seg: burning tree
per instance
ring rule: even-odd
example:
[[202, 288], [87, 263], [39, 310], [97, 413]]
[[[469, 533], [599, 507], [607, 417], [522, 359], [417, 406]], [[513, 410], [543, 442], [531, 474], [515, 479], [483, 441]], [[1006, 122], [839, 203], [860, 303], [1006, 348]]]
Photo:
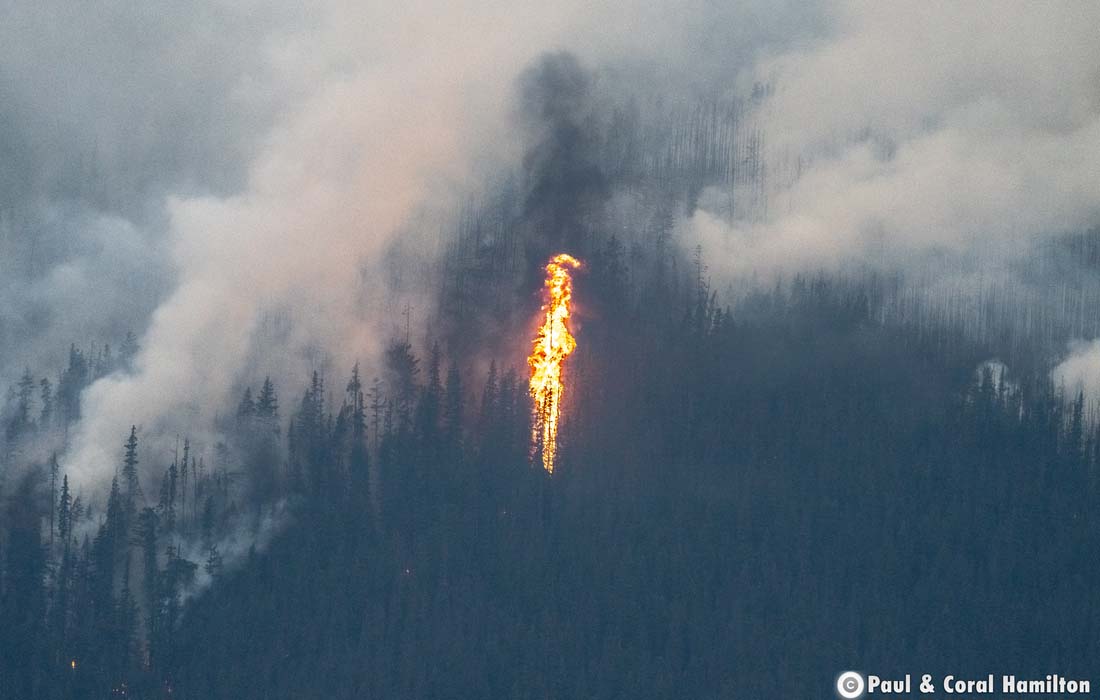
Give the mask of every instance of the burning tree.
[[546, 273], [543, 310], [545, 318], [537, 333], [528, 362], [531, 370], [530, 391], [533, 400], [532, 451], [536, 452], [541, 448], [543, 466], [548, 473], [553, 473], [558, 429], [564, 385], [562, 371], [565, 358], [575, 350], [576, 342], [569, 329], [570, 305], [572, 294], [572, 278], [569, 270], [579, 268], [582, 264], [570, 255], [562, 253], [553, 257], [545, 267]]

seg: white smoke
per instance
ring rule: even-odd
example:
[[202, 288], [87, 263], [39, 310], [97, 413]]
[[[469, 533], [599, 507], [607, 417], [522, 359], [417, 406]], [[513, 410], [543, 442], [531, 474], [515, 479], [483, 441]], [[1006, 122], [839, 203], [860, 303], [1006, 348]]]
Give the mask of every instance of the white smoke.
[[284, 369], [301, 368], [308, 350], [318, 345], [344, 352], [343, 368], [350, 367], [352, 356], [374, 354], [394, 309], [363, 308], [364, 282], [377, 272], [370, 267], [415, 206], [438, 196], [446, 185], [461, 181], [474, 152], [485, 153], [490, 135], [501, 130], [500, 90], [494, 83], [507, 84], [513, 67], [527, 59], [528, 48], [500, 28], [522, 33], [510, 13], [488, 9], [465, 18], [469, 41], [461, 47], [451, 41], [454, 17], [412, 4], [393, 14], [357, 10], [353, 4], [329, 3], [313, 34], [276, 49], [273, 60], [290, 74], [286, 80], [313, 86], [308, 96], [271, 132], [250, 168], [245, 191], [231, 197], [172, 197], [169, 202], [171, 259], [180, 283], [154, 313], [133, 373], [103, 378], [85, 391], [82, 414], [67, 466], [77, 486], [96, 484], [112, 471], [128, 423], [144, 424], [146, 434], [171, 434], [209, 425], [240, 377], [262, 317], [273, 310], [289, 318], [291, 331], [283, 346], [258, 350], [281, 358]]
[[[103, 377], [84, 392], [82, 414], [64, 463], [77, 487], [101, 487], [115, 467], [129, 425], [140, 425], [144, 442], [190, 434], [197, 446], [213, 442], [201, 433], [234, 398], [229, 395], [245, 377], [257, 358], [293, 381], [302, 381], [321, 350], [335, 372], [345, 373], [356, 359], [371, 360], [400, 320], [400, 302], [386, 294], [381, 258], [400, 230], [418, 238], [411, 250], [432, 250], [434, 228], [410, 226], [412, 213], [446, 208], [490, 171], [519, 159], [520, 137], [514, 131], [513, 85], [519, 72], [544, 50], [572, 49], [588, 62], [638, 57], [655, 62], [673, 54], [681, 68], [700, 62], [699, 31], [709, 32], [708, 45], [751, 49], [755, 27], [772, 26], [799, 13], [791, 9], [767, 19], [762, 4], [732, 13], [705, 0], [680, 7], [662, 3], [544, 3], [519, 6], [511, 2], [465, 3], [450, 8], [427, 2], [376, 4], [329, 0], [313, 7], [293, 28], [281, 27], [258, 44], [264, 61], [239, 77], [230, 92], [254, 103], [257, 89], [269, 89], [286, 99], [272, 128], [259, 138], [240, 192], [228, 195], [170, 196], [167, 201], [169, 265], [178, 284], [152, 314], [132, 373]], [[282, 319], [278, 345], [265, 348], [263, 325], [272, 315]], [[765, 18], [755, 25], [728, 21], [729, 31], [714, 31], [712, 18], [734, 16]], [[742, 40], [720, 42], [731, 31]]]
[[1100, 400], [1100, 340], [1076, 341], [1070, 344], [1067, 357], [1052, 370], [1051, 376], [1056, 386], [1064, 390], [1065, 396], [1071, 399], [1081, 391], [1092, 401]]
[[[514, 77], [542, 51], [568, 48], [590, 65], [613, 61], [659, 66], [661, 79], [745, 89], [758, 81], [775, 86], [754, 117], [766, 133], [766, 158], [772, 177], [764, 212], [724, 214], [706, 204], [685, 225], [685, 235], [706, 247], [710, 269], [719, 274], [826, 264], [878, 247], [900, 257], [928, 249], [1020, 248], [1031, 237], [1083, 227], [1100, 212], [1095, 154], [1100, 142], [1100, 47], [1094, 39], [1100, 8], [1094, 4], [959, 4], [842, 1], [815, 6], [709, 2], [552, 3], [368, 4], [328, 0], [303, 11], [275, 12], [259, 38], [244, 43], [252, 58], [225, 92], [250, 105], [275, 94], [272, 123], [258, 118], [248, 147], [233, 150], [247, 161], [243, 186], [201, 189], [177, 186], [166, 207], [168, 264], [175, 286], [152, 315], [132, 374], [103, 378], [87, 390], [66, 466], [77, 484], [89, 488], [113, 472], [129, 424], [142, 425], [144, 439], [194, 432], [234, 399], [230, 395], [257, 356], [295, 381], [324, 349], [335, 372], [346, 372], [355, 359], [373, 357], [401, 314], [382, 284], [381, 257], [400, 230], [417, 237], [410, 249], [430, 250], [431, 227], [409, 226], [412, 213], [447, 207], [501, 163], [514, 162], [521, 148], [511, 125]], [[264, 346], [263, 324], [272, 314], [288, 321], [276, 347]], [[618, 89], [608, 78], [597, 89]]]
[[[285, 499], [280, 499], [250, 519], [251, 524], [228, 528], [222, 537], [215, 544], [220, 559], [221, 573], [229, 573], [246, 563], [250, 552], [262, 552], [291, 520], [291, 509]], [[178, 541], [178, 554], [181, 558], [198, 564], [193, 582], [181, 593], [184, 601], [202, 593], [214, 583], [213, 573], [206, 566], [210, 552], [198, 538]]]
[[1019, 253], [1034, 237], [1085, 229], [1100, 217], [1100, 164], [1100, 47], [1093, 30], [1100, 22], [1100, 5], [1093, 3], [919, 3], [842, 0], [831, 5], [830, 37], [759, 62], [754, 77], [775, 87], [755, 117], [765, 134], [770, 179], [766, 215], [753, 211], [727, 218], [712, 209], [696, 214], [687, 233], [708, 250], [715, 269], [733, 273], [833, 265], [846, 259], [882, 254], [899, 261], [930, 250]]

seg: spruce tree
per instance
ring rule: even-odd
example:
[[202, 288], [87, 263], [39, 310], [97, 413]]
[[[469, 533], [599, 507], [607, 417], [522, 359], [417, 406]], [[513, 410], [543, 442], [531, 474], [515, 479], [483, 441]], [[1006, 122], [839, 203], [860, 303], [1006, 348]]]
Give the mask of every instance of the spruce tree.
[[140, 493], [140, 487], [137, 469], [139, 462], [137, 453], [138, 441], [136, 434], [136, 426], [132, 426], [130, 434], [125, 444], [125, 453], [122, 473], [125, 486], [125, 507], [128, 521], [132, 523], [137, 499]]
[[257, 408], [256, 403], [253, 399], [250, 387], [246, 387], [241, 400], [238, 405], [237, 416], [239, 422], [245, 424], [255, 415]]
[[260, 393], [256, 400], [255, 409], [258, 417], [272, 419], [278, 417], [278, 400], [274, 385], [269, 377], [266, 377], [262, 385]]

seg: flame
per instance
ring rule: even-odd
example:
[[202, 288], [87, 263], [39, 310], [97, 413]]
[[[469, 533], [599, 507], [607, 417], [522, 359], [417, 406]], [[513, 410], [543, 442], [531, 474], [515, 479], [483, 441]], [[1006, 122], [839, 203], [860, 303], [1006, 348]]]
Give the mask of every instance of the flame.
[[564, 384], [562, 378], [562, 365], [566, 357], [574, 351], [576, 342], [568, 327], [572, 289], [570, 270], [581, 267], [581, 262], [564, 252], [553, 257], [545, 267], [546, 273], [543, 310], [545, 318], [536, 336], [528, 362], [531, 371], [530, 390], [533, 402], [532, 450], [536, 451], [541, 446], [543, 466], [549, 474], [553, 472], [558, 428]]

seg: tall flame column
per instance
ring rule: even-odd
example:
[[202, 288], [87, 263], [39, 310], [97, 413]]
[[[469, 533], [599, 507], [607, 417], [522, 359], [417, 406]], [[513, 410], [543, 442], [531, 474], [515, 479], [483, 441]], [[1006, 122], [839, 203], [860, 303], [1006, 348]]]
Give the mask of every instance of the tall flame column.
[[564, 359], [576, 349], [576, 342], [569, 329], [570, 305], [572, 294], [572, 279], [570, 271], [581, 267], [581, 263], [570, 255], [563, 253], [552, 257], [546, 267], [546, 279], [544, 283], [544, 320], [536, 336], [528, 362], [531, 371], [530, 392], [533, 402], [532, 451], [541, 448], [543, 466], [548, 473], [553, 473], [556, 453], [556, 443], [564, 387], [562, 371]]

